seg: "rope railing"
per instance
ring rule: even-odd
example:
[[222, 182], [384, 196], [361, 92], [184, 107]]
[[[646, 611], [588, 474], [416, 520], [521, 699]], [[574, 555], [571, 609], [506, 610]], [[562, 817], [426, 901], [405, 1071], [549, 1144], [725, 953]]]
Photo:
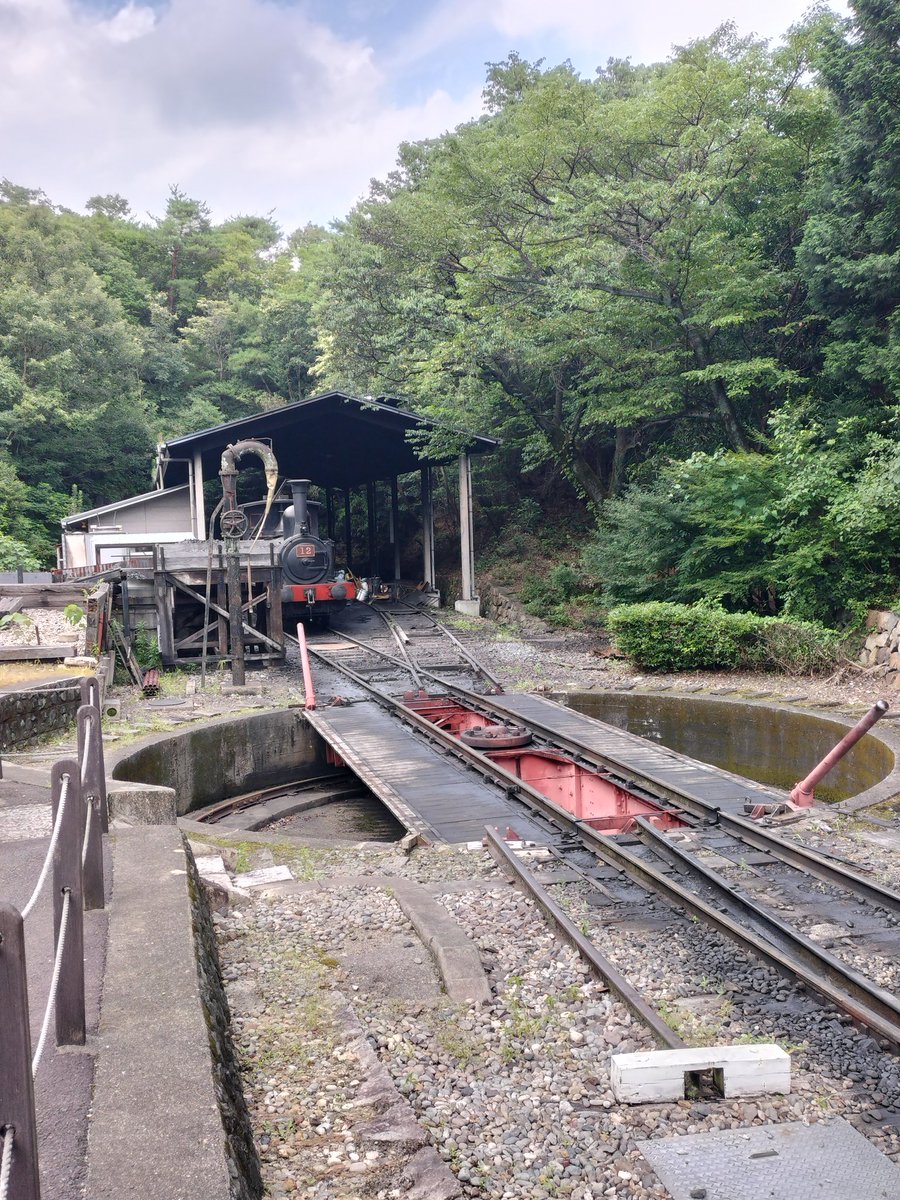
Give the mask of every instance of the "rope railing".
[[37, 882], [30, 898], [22, 910], [23, 920], [27, 919], [33, 910], [40, 896], [54, 858], [60, 830], [63, 821], [68, 794], [69, 775], [63, 777], [63, 783], [57, 811], [47, 851]]
[[55, 1008], [60, 975], [63, 959], [71, 899], [71, 892], [67, 889], [64, 894], [62, 917], [49, 993], [38, 1041], [31, 1063], [32, 1078], [35, 1078], [43, 1053], [49, 1028], [50, 1020]]
[[[84, 910], [104, 906], [102, 834], [108, 827], [99, 699], [96, 679], [82, 684], [82, 704], [78, 711], [78, 757], [54, 762], [51, 773], [52, 830], [47, 851], [35, 888], [22, 911], [0, 901], [0, 1078], [4, 1082], [0, 1092], [0, 1200], [40, 1200], [34, 1080], [41, 1065], [54, 1015], [56, 1046], [85, 1044], [86, 1035], [84, 972]], [[25, 943], [25, 920], [34, 911], [53, 867], [53, 969], [39, 1035], [33, 1054], [31, 1046]]]
[[0, 1200], [8, 1200], [8, 1193], [10, 1180], [15, 1131], [13, 1126], [8, 1126], [3, 1129], [3, 1140], [2, 1157], [0, 1157]]

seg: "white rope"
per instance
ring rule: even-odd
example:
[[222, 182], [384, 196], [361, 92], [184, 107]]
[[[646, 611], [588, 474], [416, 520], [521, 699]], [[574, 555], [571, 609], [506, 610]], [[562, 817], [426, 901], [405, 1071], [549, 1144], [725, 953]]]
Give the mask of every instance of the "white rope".
[[36, 885], [31, 897], [21, 912], [23, 920], [27, 919], [34, 907], [40, 895], [52, 862], [66, 804], [69, 782], [69, 774], [62, 776], [62, 784], [58, 809], [55, 822], [46, 856]]
[[83, 866], [85, 865], [87, 858], [90, 838], [92, 814], [92, 810], [91, 797], [89, 796], [86, 803], [85, 824], [82, 847], [81, 861]]
[[85, 782], [90, 749], [90, 733], [93, 727], [93, 720], [92, 718], [85, 722], [86, 727], [84, 735], [84, 743], [80, 766], [81, 782]]
[[55, 1004], [64, 947], [66, 938], [71, 892], [65, 889], [56, 954], [47, 1005], [38, 1042], [32, 1060], [32, 1077], [35, 1077], [39, 1066], [49, 1028], [50, 1020]]
[[2, 1160], [0, 1160], [0, 1200], [7, 1200], [8, 1191], [10, 1179], [14, 1137], [14, 1129], [11, 1125], [4, 1129], [3, 1138]]

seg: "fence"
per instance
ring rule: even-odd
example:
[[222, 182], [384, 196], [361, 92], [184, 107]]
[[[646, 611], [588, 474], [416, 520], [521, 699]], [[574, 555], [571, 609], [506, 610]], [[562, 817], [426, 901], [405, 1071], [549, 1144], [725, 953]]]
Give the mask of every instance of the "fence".
[[[85, 1016], [83, 911], [104, 907], [103, 834], [108, 828], [98, 680], [91, 678], [82, 683], [82, 702], [77, 715], [77, 758], [57, 761], [51, 772], [52, 830], [47, 853], [31, 896], [21, 911], [9, 904], [0, 903], [0, 1078], [4, 1082], [0, 1099], [0, 1200], [40, 1200], [34, 1085], [54, 1015], [56, 1046], [85, 1044]], [[37, 1044], [32, 1050], [26, 974], [25, 927], [51, 873], [54, 911], [53, 971]]]

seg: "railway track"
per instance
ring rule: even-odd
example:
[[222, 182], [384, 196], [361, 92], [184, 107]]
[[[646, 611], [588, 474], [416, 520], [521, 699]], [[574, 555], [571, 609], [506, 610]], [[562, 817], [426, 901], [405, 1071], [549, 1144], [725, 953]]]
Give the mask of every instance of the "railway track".
[[[342, 649], [309, 647], [314, 657], [334, 668], [431, 743], [512, 796], [543, 822], [554, 862], [580, 879], [588, 890], [611, 896], [609, 879], [616, 888], [639, 889], [640, 900], [631, 899], [630, 906], [677, 913], [682, 922], [701, 923], [795, 987], [812, 993], [876, 1037], [883, 1047], [900, 1048], [900, 1002], [896, 999], [898, 951], [900, 947], [900, 895], [838, 860], [789, 841], [763, 826], [681, 792], [676, 785], [646, 774], [640, 778], [607, 755], [598, 754], [538, 723], [532, 731], [538, 743], [654, 802], [654, 811], [666, 817], [636, 814], [626, 835], [603, 833], [497, 762], [371, 681], [373, 659], [396, 680], [407, 672], [418, 694], [426, 680], [488, 721], [508, 721], [511, 712], [486, 670], [479, 673], [494, 695], [449, 682], [436, 672], [433, 653], [428, 664], [411, 660], [412, 635], [408, 631], [402, 657], [347, 633], [332, 630]], [[488, 830], [487, 845], [507, 870], [517, 870], [515, 857]], [[537, 902], [571, 941], [572, 935], [547, 894]], [[662, 1044], [674, 1044], [655, 1020], [667, 1024], [658, 1014], [640, 1017]], [[591, 964], [623, 998], [614, 963], [608, 976], [597, 962]], [[517, 871], [518, 882], [530, 890], [540, 884]], [[604, 885], [591, 864], [602, 864], [608, 879]], [[677, 826], [663, 831], [658, 824]]]

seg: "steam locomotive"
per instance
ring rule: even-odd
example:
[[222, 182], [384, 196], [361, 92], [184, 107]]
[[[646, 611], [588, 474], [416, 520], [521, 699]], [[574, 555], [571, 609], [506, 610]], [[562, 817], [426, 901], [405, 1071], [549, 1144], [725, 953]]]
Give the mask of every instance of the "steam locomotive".
[[[277, 497], [258, 537], [281, 543], [277, 550], [283, 575], [282, 604], [299, 608], [299, 615], [317, 618], [325, 618], [354, 599], [366, 599], [366, 586], [350, 578], [347, 572], [335, 569], [333, 541], [319, 537], [319, 519], [321, 504], [308, 500], [309, 480], [286, 480], [291, 493], [289, 502], [285, 496]], [[259, 505], [250, 504], [242, 506], [253, 524]]]

